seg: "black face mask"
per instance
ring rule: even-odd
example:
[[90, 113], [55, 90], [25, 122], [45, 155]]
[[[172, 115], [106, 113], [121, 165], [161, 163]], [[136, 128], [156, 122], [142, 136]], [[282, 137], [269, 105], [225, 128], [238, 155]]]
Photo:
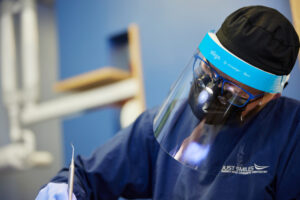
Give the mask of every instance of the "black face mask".
[[205, 123], [215, 125], [226, 124], [230, 124], [241, 123], [241, 115], [245, 108], [240, 108], [232, 105], [228, 103], [226, 99], [221, 95], [221, 90], [219, 82], [211, 79], [208, 75], [204, 74], [199, 76], [199, 78], [192, 83], [189, 95], [189, 99], [188, 101], [193, 113], [201, 122], [205, 117]]

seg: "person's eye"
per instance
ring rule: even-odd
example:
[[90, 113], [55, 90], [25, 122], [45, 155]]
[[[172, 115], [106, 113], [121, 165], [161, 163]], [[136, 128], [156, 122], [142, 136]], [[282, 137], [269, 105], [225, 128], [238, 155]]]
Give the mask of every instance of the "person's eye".
[[236, 89], [232, 86], [228, 85], [230, 84], [225, 84], [224, 86], [224, 90], [232, 93], [232, 94], [236, 93]]
[[224, 90], [229, 92], [233, 94], [234, 95], [239, 96], [241, 98], [248, 99], [248, 97], [249, 95], [245, 93], [242, 89], [238, 88], [238, 87], [227, 84], [224, 85]]

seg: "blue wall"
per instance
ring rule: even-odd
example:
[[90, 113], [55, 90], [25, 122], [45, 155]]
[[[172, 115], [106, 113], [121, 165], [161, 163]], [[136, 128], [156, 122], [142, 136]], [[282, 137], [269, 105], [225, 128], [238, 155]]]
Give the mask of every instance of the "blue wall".
[[[133, 22], [138, 24], [140, 29], [141, 46], [147, 106], [149, 108], [159, 105], [166, 95], [170, 86], [180, 73], [206, 32], [213, 29], [218, 29], [225, 17], [235, 10], [243, 6], [259, 4], [275, 8], [282, 12], [287, 18], [291, 19], [289, 0], [253, 0], [249, 1], [231, 0], [153, 0], [149, 1], [133, 0], [115, 0], [111, 1], [95, 0], [84, 1], [79, 0], [71, 1], [56, 1], [59, 36], [60, 58], [60, 78], [63, 79], [72, 76], [110, 64], [108, 38], [112, 35], [124, 31], [129, 24]], [[115, 109], [106, 109], [102, 111], [89, 112], [82, 116], [75, 116], [64, 121], [63, 127], [66, 157], [69, 161], [71, 141], [75, 144], [77, 153], [88, 155], [94, 148], [108, 139], [119, 129], [118, 120], [119, 111]], [[293, 76], [285, 94], [300, 100], [300, 94], [298, 90], [300, 71], [298, 66], [293, 72]]]

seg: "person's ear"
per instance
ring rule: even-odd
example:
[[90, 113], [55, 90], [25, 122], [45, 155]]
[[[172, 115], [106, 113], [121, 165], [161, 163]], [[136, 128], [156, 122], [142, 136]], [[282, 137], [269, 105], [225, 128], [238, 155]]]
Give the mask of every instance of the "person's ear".
[[276, 94], [267, 93], [266, 98], [262, 100], [264, 102], [260, 102], [259, 106], [260, 105], [265, 105], [263, 104], [267, 103], [272, 100], [279, 98], [281, 95], [281, 93], [274, 93]]

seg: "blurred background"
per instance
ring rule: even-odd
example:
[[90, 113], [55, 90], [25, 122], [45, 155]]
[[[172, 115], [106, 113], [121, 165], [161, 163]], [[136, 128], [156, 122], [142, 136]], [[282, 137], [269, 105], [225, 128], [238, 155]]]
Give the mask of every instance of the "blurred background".
[[[0, 0], [1, 18], [0, 34], [1, 38], [0, 71], [0, 84], [1, 88], [0, 99], [0, 199], [20, 199], [27, 200], [34, 199], [40, 187], [49, 181], [62, 167], [71, 161], [71, 142], [75, 147], [75, 153], [87, 156], [98, 146], [110, 139], [123, 127], [132, 121], [142, 110], [160, 105], [168, 93], [170, 87], [180, 74], [207, 31], [217, 30], [226, 16], [238, 8], [249, 5], [265, 5], [277, 9], [291, 21], [295, 8], [292, 0], [221, 0], [155, 0], [149, 1], [129, 0], [125, 1], [119, 0], [106, 1], [102, 0], [71, 0]], [[298, 61], [283, 95], [300, 100], [299, 86], [300, 82], [300, 70]]]

